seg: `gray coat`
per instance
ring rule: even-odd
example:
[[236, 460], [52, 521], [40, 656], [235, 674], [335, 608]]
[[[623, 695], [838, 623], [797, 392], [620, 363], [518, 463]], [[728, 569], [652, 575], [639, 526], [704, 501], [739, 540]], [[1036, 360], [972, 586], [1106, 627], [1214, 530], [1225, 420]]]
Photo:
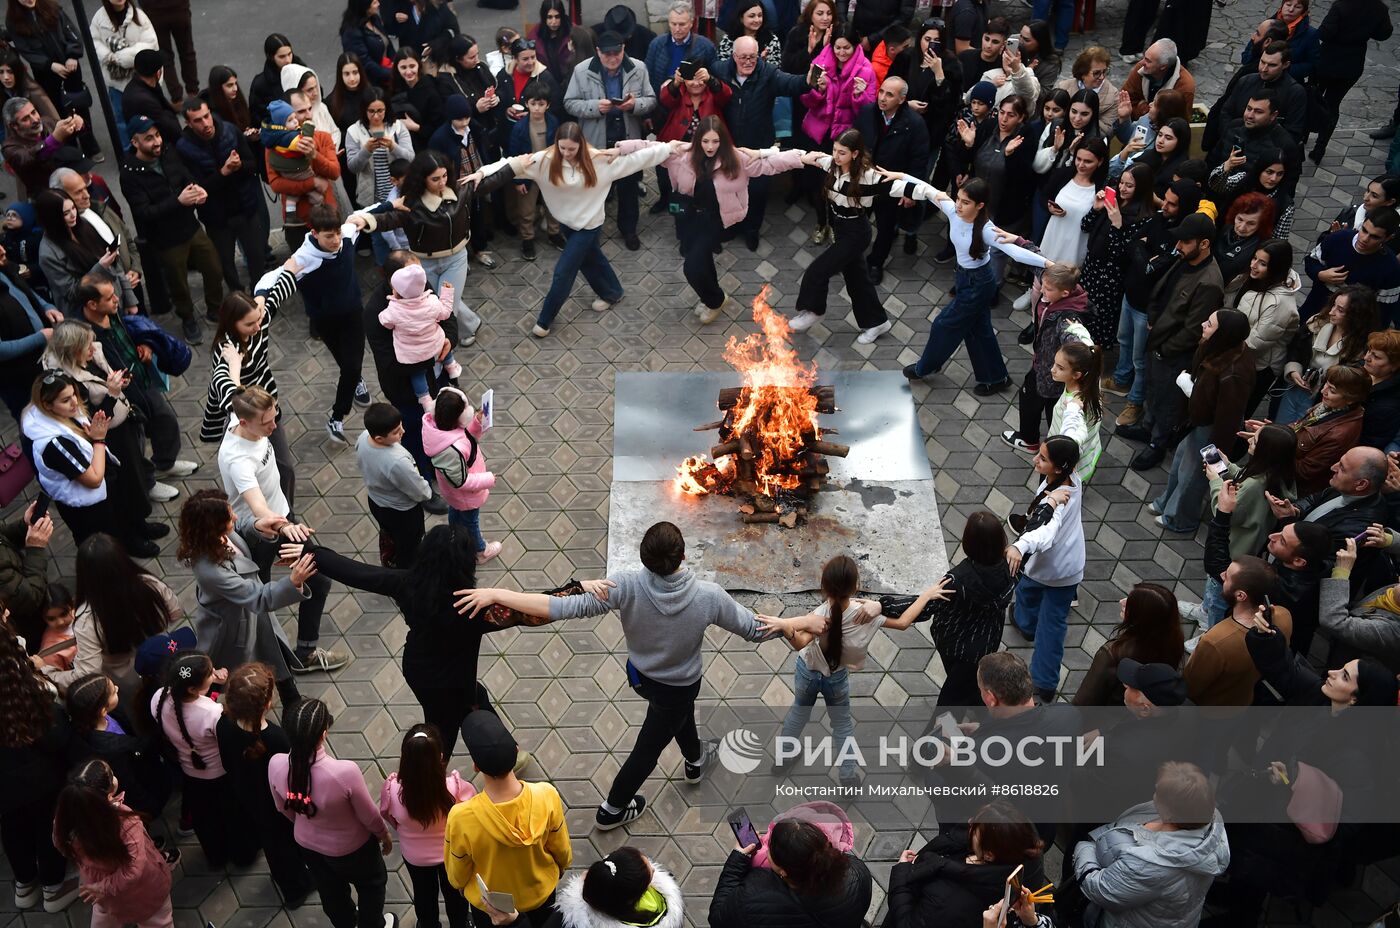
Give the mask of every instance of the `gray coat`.
[[1159, 833], [1143, 827], [1158, 817], [1154, 804], [1150, 802], [1130, 807], [1116, 822], [1093, 829], [1090, 840], [1080, 842], [1073, 853], [1073, 868], [1088, 901], [1101, 910], [1097, 928], [1195, 928], [1199, 923], [1206, 893], [1215, 878], [1226, 871], [1231, 857], [1222, 816], [1217, 809], [1212, 822], [1203, 829]]
[[273, 611], [298, 603], [311, 595], [309, 586], [300, 591], [285, 577], [269, 583], [261, 582], [257, 565], [251, 557], [251, 546], [258, 537], [251, 517], [237, 519], [234, 532], [227, 538], [235, 553], [229, 560], [218, 563], [200, 557], [191, 565], [198, 594], [193, 623], [199, 647], [208, 653], [215, 667], [233, 668], [249, 661], [262, 661], [272, 666], [278, 681], [291, 676], [281, 645], [290, 648]]
[[[596, 57], [578, 63], [574, 70], [564, 97], [564, 109], [576, 118], [590, 146], [597, 148], [607, 148], [607, 117], [599, 112], [599, 103], [606, 98], [600, 60]], [[640, 139], [644, 137], [641, 121], [657, 107], [657, 98], [647, 74], [644, 62], [625, 56], [621, 66], [624, 98], [629, 92], [636, 100], [634, 111], [624, 114], [625, 138]]]
[[38, 257], [40, 267], [49, 283], [50, 293], [57, 308], [70, 320], [79, 320], [83, 318], [82, 309], [77, 300], [77, 293], [82, 276], [90, 273], [106, 276], [118, 291], [119, 305], [123, 308], [138, 305], [136, 294], [124, 274], [119, 272], [119, 262], [109, 269], [96, 262], [90, 267], [82, 267], [49, 238], [45, 237], [39, 242]]
[[[1330, 637], [1377, 659], [1392, 671], [1400, 672], [1400, 617], [1386, 610], [1363, 606], [1388, 590], [1389, 584], [1356, 599], [1356, 606], [1351, 606], [1350, 579], [1329, 578], [1322, 579], [1319, 596], [1320, 624]], [[1393, 556], [1400, 552], [1400, 532], [1396, 536], [1388, 551]]]

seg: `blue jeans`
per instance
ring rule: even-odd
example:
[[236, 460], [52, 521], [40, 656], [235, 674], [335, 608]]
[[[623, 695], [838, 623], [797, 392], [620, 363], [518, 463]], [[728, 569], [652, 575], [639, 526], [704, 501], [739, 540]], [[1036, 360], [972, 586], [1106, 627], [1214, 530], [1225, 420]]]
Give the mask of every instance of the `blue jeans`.
[[[822, 696], [830, 713], [835, 741], [835, 756], [839, 756], [843, 744], [854, 737], [854, 725], [850, 710], [849, 671], [843, 667], [828, 677], [809, 669], [801, 656], [796, 659], [794, 678], [794, 702], [783, 722], [781, 735], [792, 738], [799, 737], [809, 720], [818, 695]], [[841, 776], [855, 776], [857, 766], [852, 758], [841, 764]]]
[[1050, 21], [1050, 10], [1055, 7], [1055, 15], [1051, 24], [1053, 28], [1053, 41], [1056, 51], [1062, 51], [1068, 44], [1074, 9], [1074, 0], [1034, 0], [1032, 18]]
[[[112, 109], [116, 120], [116, 130], [122, 146], [122, 153], [130, 148], [130, 139], [126, 127], [126, 119], [122, 109], [123, 90], [108, 85], [107, 90]], [[133, 80], [139, 79], [133, 76]]]
[[1061, 587], [1050, 587], [1022, 574], [1016, 586], [1014, 620], [1022, 631], [1035, 636], [1034, 649], [1030, 669], [1033, 685], [1040, 690], [1054, 690], [1058, 689], [1067, 628], [1067, 621], [1071, 606], [1077, 594], [1077, 584]]
[[1193, 427], [1177, 445], [1171, 464], [1167, 485], [1163, 493], [1153, 501], [1161, 511], [1169, 530], [1192, 532], [1198, 527], [1209, 484], [1205, 476], [1200, 451], [1209, 441], [1212, 425]]
[[1113, 378], [1118, 384], [1128, 383], [1131, 377], [1131, 386], [1127, 398], [1128, 402], [1141, 405], [1144, 401], [1146, 385], [1146, 360], [1145, 356], [1148, 333], [1148, 323], [1147, 314], [1130, 306], [1125, 296], [1122, 303], [1118, 332], [1119, 354], [1116, 368], [1113, 372]]
[[413, 366], [410, 370], [409, 377], [415, 396], [420, 398], [430, 395], [429, 372], [435, 373], [439, 366], [444, 370], [449, 366], [456, 363], [455, 355], [450, 352], [441, 362], [433, 361], [424, 362]]
[[915, 373], [922, 376], [939, 371], [961, 343], [965, 341], [976, 381], [981, 384], [1001, 383], [1009, 376], [990, 318], [990, 306], [998, 291], [990, 264], [973, 269], [958, 268], [955, 277], [957, 292], [952, 302], [945, 306], [933, 320], [927, 343], [919, 360], [915, 365]]
[[566, 240], [566, 244], [557, 260], [551, 285], [536, 321], [543, 328], [549, 328], [564, 302], [569, 296], [580, 271], [599, 298], [611, 303], [620, 302], [624, 293], [621, 283], [599, 244], [601, 229], [575, 230], [561, 224], [560, 229]]
[[1223, 620], [1229, 611], [1229, 605], [1224, 596], [1222, 583], [1219, 579], [1208, 576], [1203, 594], [1202, 609], [1206, 616], [1206, 629], [1212, 628]]
[[1297, 421], [1315, 404], [1315, 394], [1311, 391], [1300, 388], [1290, 381], [1290, 385], [1283, 395], [1273, 420], [1281, 424], [1287, 424]]
[[448, 256], [433, 258], [420, 256], [420, 261], [426, 275], [428, 286], [435, 292], [441, 295], [443, 283], [451, 283], [454, 289], [454, 310], [462, 336], [475, 335], [482, 323], [481, 317], [467, 306], [463, 292], [469, 271], [468, 248], [464, 247], [459, 251]]
[[479, 509], [460, 510], [455, 508], [450, 508], [448, 514], [448, 524], [462, 527], [469, 531], [477, 552], [479, 553], [485, 550], [486, 544], [480, 530], [479, 521]]

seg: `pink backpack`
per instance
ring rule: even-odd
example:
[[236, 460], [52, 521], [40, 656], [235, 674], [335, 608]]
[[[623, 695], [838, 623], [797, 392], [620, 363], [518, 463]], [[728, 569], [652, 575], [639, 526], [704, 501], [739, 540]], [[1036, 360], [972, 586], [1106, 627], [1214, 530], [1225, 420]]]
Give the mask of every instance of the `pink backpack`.
[[754, 857], [753, 866], [771, 869], [768, 853], [768, 837], [774, 825], [783, 821], [793, 820], [810, 822], [823, 831], [835, 848], [844, 853], [852, 853], [854, 846], [854, 828], [848, 816], [840, 806], [830, 802], [819, 800], [800, 804], [778, 814], [768, 825], [760, 837], [760, 846]]

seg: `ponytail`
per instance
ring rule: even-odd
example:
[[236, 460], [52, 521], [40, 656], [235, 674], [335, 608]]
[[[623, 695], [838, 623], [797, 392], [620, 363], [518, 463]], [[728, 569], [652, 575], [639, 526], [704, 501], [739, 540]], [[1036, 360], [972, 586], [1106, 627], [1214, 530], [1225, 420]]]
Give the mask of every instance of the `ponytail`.
[[973, 230], [969, 253], [974, 260], [980, 260], [987, 255], [988, 246], [984, 239], [984, 230], [989, 221], [987, 205], [991, 195], [990, 187], [984, 179], [974, 178], [965, 182], [959, 190], [980, 207], [973, 223]]
[[827, 561], [823, 568], [821, 579], [821, 589], [830, 611], [825, 643], [821, 649], [829, 669], [834, 673], [840, 668], [842, 661], [843, 631], [843, 618], [851, 597], [857, 591], [859, 582], [858, 568], [854, 561], [846, 555], [838, 555]]
[[641, 851], [629, 846], [624, 846], [616, 849], [601, 860], [594, 862], [585, 873], [582, 883], [582, 897], [590, 908], [618, 922], [626, 924], [643, 924], [649, 920], [649, 915], [638, 911], [637, 905], [651, 884], [651, 869]]
[[1100, 379], [1103, 365], [1103, 353], [1101, 348], [1096, 345], [1077, 342], [1068, 342], [1060, 346], [1059, 353], [1063, 354], [1072, 371], [1080, 376], [1077, 392], [1084, 407], [1087, 427], [1096, 429], [1103, 416], [1103, 405]]
[[311, 798], [312, 768], [316, 753], [332, 720], [325, 703], [318, 699], [308, 698], [296, 704], [284, 719], [285, 730], [291, 745], [288, 763], [287, 788], [283, 801], [283, 809], [313, 819], [319, 810]]

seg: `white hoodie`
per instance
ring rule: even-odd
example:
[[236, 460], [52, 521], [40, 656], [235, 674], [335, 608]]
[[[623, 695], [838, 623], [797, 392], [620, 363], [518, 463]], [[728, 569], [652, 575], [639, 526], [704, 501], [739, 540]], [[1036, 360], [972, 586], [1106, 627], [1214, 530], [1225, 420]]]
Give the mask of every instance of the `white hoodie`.
[[42, 457], [54, 439], [61, 437], [71, 440], [84, 452], [84, 460], [72, 459], [75, 466], [85, 469], [90, 465], [93, 453], [92, 443], [59, 420], [53, 418], [31, 405], [24, 409], [21, 420], [23, 432], [33, 443], [33, 458], [41, 487], [54, 500], [66, 506], [77, 508], [94, 505], [108, 498], [105, 480], [95, 488], [89, 488], [63, 474], [53, 470], [46, 465]]
[[283, 93], [294, 89], [301, 83], [307, 73], [317, 77], [319, 92], [319, 99], [311, 108], [312, 121], [317, 129], [325, 132], [332, 137], [337, 151], [342, 147], [342, 133], [333, 118], [324, 101], [330, 91], [311, 68], [295, 63], [290, 63], [282, 68], [279, 74]]
[[[1076, 474], [1066, 486], [1071, 490], [1069, 503], [1055, 507], [1050, 521], [1045, 525], [1025, 533], [1013, 544], [1026, 558], [1021, 572], [1028, 578], [1046, 586], [1063, 587], [1078, 584], [1083, 580], [1086, 556], [1084, 535], [1081, 521], [1082, 483]], [[1037, 495], [1045, 489], [1046, 483], [1043, 479], [1037, 489]]]

